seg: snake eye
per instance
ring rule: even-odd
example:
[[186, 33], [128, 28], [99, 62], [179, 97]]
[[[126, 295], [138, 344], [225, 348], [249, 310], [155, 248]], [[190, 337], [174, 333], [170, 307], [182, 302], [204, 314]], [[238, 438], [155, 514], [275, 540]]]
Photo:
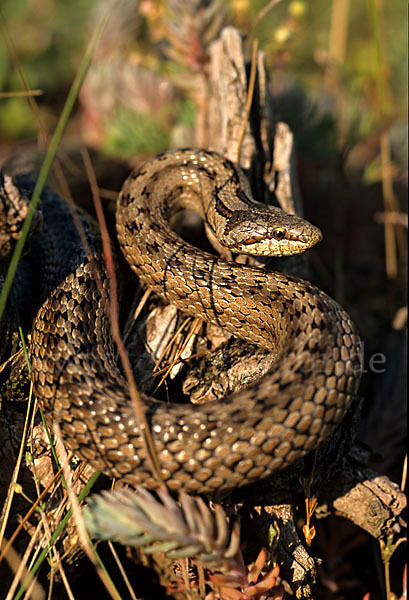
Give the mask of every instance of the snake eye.
[[286, 231], [284, 228], [278, 227], [273, 230], [272, 234], [275, 240], [279, 241], [285, 238], [286, 236]]

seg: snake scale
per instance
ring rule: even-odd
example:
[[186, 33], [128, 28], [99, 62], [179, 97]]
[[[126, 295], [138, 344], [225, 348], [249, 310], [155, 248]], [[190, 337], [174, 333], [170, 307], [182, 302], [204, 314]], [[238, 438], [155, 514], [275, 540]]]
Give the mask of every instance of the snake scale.
[[[186, 313], [219, 325], [235, 335], [269, 349], [276, 359], [271, 370], [254, 384], [217, 402], [201, 405], [163, 403], [142, 394], [164, 480], [171, 489], [199, 493], [232, 488], [252, 483], [284, 468], [320, 445], [343, 417], [357, 391], [361, 375], [360, 338], [348, 315], [334, 300], [308, 282], [295, 277], [230, 262], [189, 245], [177, 235], [169, 225], [175, 213], [184, 207], [196, 210], [222, 245], [236, 253], [286, 255], [301, 253], [322, 239], [320, 231], [304, 220], [253, 200], [246, 178], [239, 167], [213, 151], [185, 149], [163, 153], [137, 167], [124, 184], [117, 202], [117, 234], [123, 253], [142, 283]], [[89, 246], [86, 254], [66, 206], [57, 208], [56, 196], [43, 195], [44, 219], [43, 246], [38, 252], [38, 260], [46, 261], [43, 287], [49, 291], [34, 321], [30, 351], [35, 393], [47, 414], [58, 420], [68, 446], [79, 456], [107, 474], [154, 489], [158, 484], [151, 473], [129, 397], [128, 385], [116, 362], [107, 313], [108, 283], [100, 250], [87, 224], [83, 222]]]

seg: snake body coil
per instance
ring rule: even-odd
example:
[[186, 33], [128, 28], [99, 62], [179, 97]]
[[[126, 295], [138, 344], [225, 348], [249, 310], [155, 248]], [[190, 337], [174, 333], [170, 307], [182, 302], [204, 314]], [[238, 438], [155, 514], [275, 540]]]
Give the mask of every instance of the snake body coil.
[[[219, 325], [238, 336], [269, 348], [277, 359], [272, 369], [258, 383], [219, 402], [202, 405], [171, 405], [143, 396], [164, 480], [171, 489], [200, 493], [248, 484], [284, 468], [322, 443], [345, 413], [358, 389], [360, 377], [360, 340], [349, 317], [337, 303], [308, 282], [282, 274], [239, 265], [210, 255], [185, 243], [169, 226], [172, 215], [183, 206], [193, 208], [204, 217], [210, 230], [227, 247], [237, 252], [288, 254], [301, 252], [321, 239], [321, 232], [301, 219], [252, 201], [247, 182], [239, 167], [214, 152], [183, 150], [161, 154], [138, 168], [125, 183], [118, 200], [117, 231], [124, 254], [142, 282], [183, 311]], [[45, 207], [46, 253], [54, 252], [60, 268], [48, 273], [47, 287], [54, 287], [37, 314], [32, 334], [31, 355], [35, 392], [43, 407], [58, 420], [69, 447], [97, 468], [115, 477], [125, 477], [131, 484], [158, 487], [150, 471], [129, 398], [128, 387], [115, 362], [107, 312], [108, 288], [103, 262], [90, 234], [88, 258], [82, 250], [78, 235], [68, 216], [52, 234], [53, 202]], [[66, 236], [72, 237], [67, 251]]]

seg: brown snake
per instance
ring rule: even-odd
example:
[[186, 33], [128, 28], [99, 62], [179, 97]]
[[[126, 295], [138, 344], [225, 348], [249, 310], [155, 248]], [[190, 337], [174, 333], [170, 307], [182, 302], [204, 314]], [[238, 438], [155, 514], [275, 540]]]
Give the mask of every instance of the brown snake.
[[[277, 360], [269, 372], [253, 385], [220, 401], [203, 405], [167, 404], [142, 395], [157, 451], [163, 479], [171, 489], [200, 493], [245, 485], [284, 468], [320, 445], [343, 417], [357, 391], [360, 379], [360, 339], [347, 313], [332, 299], [308, 282], [282, 274], [239, 265], [204, 252], [187, 244], [168, 226], [173, 214], [185, 206], [196, 210], [222, 244], [237, 253], [288, 255], [303, 252], [322, 238], [319, 230], [305, 221], [252, 200], [248, 183], [239, 167], [214, 152], [186, 149], [161, 154], [140, 166], [129, 177], [120, 192], [117, 209], [117, 234], [126, 258], [143, 283], [186, 313], [216, 324], [245, 339], [269, 348]], [[147, 487], [158, 487], [152, 476], [129, 399], [128, 385], [115, 361], [106, 309], [108, 287], [101, 257], [91, 240], [91, 256], [86, 257], [68, 215], [51, 235], [52, 201], [45, 206], [46, 252], [59, 253], [70, 236], [76, 239], [57, 260], [63, 267], [51, 269], [47, 285], [54, 288], [38, 312], [32, 334], [31, 355], [35, 392], [43, 407], [58, 420], [69, 447], [101, 471]]]

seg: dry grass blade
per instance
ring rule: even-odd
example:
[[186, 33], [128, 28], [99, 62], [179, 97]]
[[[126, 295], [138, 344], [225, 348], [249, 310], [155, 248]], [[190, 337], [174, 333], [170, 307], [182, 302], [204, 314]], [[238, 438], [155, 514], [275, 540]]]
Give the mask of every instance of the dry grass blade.
[[11, 60], [18, 74], [24, 88], [24, 92], [23, 93], [26, 97], [39, 128], [41, 138], [44, 143], [47, 143], [48, 137], [48, 132], [43, 122], [39, 108], [34, 98], [37, 94], [33, 94], [24, 72], [21, 66], [19, 58], [15, 49], [13, 41], [8, 32], [6, 21], [1, 11], [0, 12], [0, 27], [7, 50]]
[[254, 39], [252, 47], [252, 54], [251, 67], [247, 97], [244, 115], [238, 141], [237, 148], [236, 162], [240, 164], [240, 157], [242, 144], [246, 130], [248, 122], [253, 98], [254, 92], [256, 75], [257, 67], [257, 61], [258, 41]]
[[[63, 458], [63, 467], [66, 484], [66, 488], [70, 502], [71, 508], [82, 547], [89, 559], [95, 566], [97, 573], [103, 584], [113, 600], [120, 600], [120, 597], [105, 569], [100, 564], [96, 553], [88, 537], [79, 503], [76, 495], [73, 489], [72, 482], [72, 473], [67, 467], [69, 463], [67, 454]], [[54, 424], [54, 434], [62, 441], [61, 433], [58, 424]], [[65, 452], [63, 444], [61, 444], [61, 452]], [[60, 559], [57, 563], [60, 569], [61, 565]]]
[[133, 327], [142, 311], [152, 291], [148, 288], [144, 292], [142, 296], [137, 303], [137, 296], [132, 304], [132, 308], [130, 311], [123, 330], [123, 340], [125, 344], [126, 344]]
[[[196, 317], [192, 322], [190, 317], [185, 320], [181, 326], [175, 333], [168, 345], [164, 350], [164, 354], [165, 354], [180, 332], [183, 328], [185, 324], [191, 322], [191, 326], [183, 343], [176, 351], [176, 355], [171, 361], [169, 365], [164, 369], [164, 374], [162, 378], [158, 384], [156, 390], [160, 387], [171, 372], [174, 367], [184, 360], [183, 358], [183, 354], [194, 335], [198, 334], [202, 325], [202, 319]], [[157, 372], [152, 375], [156, 377], [159, 373]]]
[[406, 453], [404, 460], [404, 462], [402, 472], [401, 485], [400, 487], [402, 491], [404, 491], [406, 487], [407, 475], [407, 455]]
[[[9, 493], [3, 508], [1, 516], [0, 541], [1, 546], [7, 523], [9, 511], [10, 511], [15, 489], [14, 485], [17, 481], [25, 445], [29, 421], [29, 417], [31, 413], [32, 397], [32, 387], [31, 385], [24, 426], [18, 455], [11, 480], [11, 483], [9, 487]], [[1, 554], [0, 559], [1, 560], [3, 554]]]
[[331, 10], [331, 21], [329, 37], [328, 59], [325, 72], [323, 85], [326, 90], [332, 94], [334, 93], [334, 89], [339, 89], [339, 75], [337, 70], [337, 66], [344, 63], [347, 44], [350, 5], [349, 0], [333, 0]]
[[282, 0], [270, 0], [259, 12], [256, 17], [253, 24], [253, 29], [260, 23], [272, 8], [278, 4]]
[[[59, 537], [66, 526], [69, 519], [70, 519], [72, 513], [70, 509], [65, 515], [52, 535], [50, 540], [44, 549], [40, 552], [38, 557], [30, 569], [30, 578], [34, 577], [37, 572], [49, 553], [50, 549], [54, 543]], [[94, 473], [82, 490], [78, 496], [78, 502], [81, 502], [87, 495], [98, 477], [99, 473]], [[20, 600], [28, 585], [26, 581], [23, 581], [18, 593], [15, 596], [14, 600]]]
[[7, 98], [25, 97], [32, 96], [39, 96], [43, 94], [42, 90], [37, 89], [37, 90], [16, 91], [14, 92], [0, 92], [0, 99]]
[[389, 278], [395, 278], [398, 273], [397, 242], [402, 255], [405, 256], [406, 252], [406, 244], [403, 238], [403, 233], [400, 223], [393, 223], [389, 216], [399, 212], [399, 205], [393, 189], [393, 176], [389, 167], [391, 160], [390, 145], [387, 132], [383, 132], [380, 137], [381, 161], [381, 168], [382, 188], [384, 201], [385, 213], [384, 231], [385, 233], [385, 250], [386, 272]]
[[14, 593], [21, 579], [28, 586], [31, 588], [30, 597], [37, 600], [42, 600], [45, 596], [43, 589], [41, 587], [30, 572], [30, 568], [26, 566], [30, 555], [36, 545], [41, 526], [39, 522], [35, 531], [31, 538], [30, 542], [26, 548], [23, 557], [19, 557], [12, 547], [9, 546], [9, 541], [7, 544], [8, 549], [7, 550], [6, 559], [11, 569], [14, 574], [14, 578], [7, 595], [6, 600], [10, 600], [14, 597]]
[[[40, 495], [34, 503], [26, 514], [8, 542], [4, 546], [0, 555], [0, 564], [3, 559], [9, 548], [14, 541], [21, 530], [23, 529], [24, 525], [37, 508], [48, 492], [52, 487], [63, 471], [62, 466], [46, 486]], [[71, 454], [68, 460], [72, 460], [73, 454]]]
[[109, 547], [114, 558], [116, 564], [120, 572], [125, 584], [129, 594], [131, 600], [138, 600], [136, 597], [126, 573], [124, 568], [116, 551], [112, 542], [108, 542]]
[[160, 484], [165, 485], [161, 476], [159, 463], [154, 444], [145, 414], [143, 405], [133, 375], [131, 366], [122, 338], [119, 325], [119, 317], [118, 286], [110, 241], [95, 174], [88, 152], [83, 151], [82, 155], [87, 174], [90, 184], [97, 216], [101, 232], [104, 256], [110, 285], [110, 296], [109, 313], [113, 337], [117, 346], [124, 370], [129, 386], [130, 394], [142, 439], [143, 439], [148, 458], [150, 462], [152, 472]]
[[[9, 566], [11, 570], [15, 575], [15, 582], [13, 587], [9, 589], [9, 596], [17, 586], [19, 580], [23, 577], [29, 578], [29, 573], [28, 569], [24, 565], [24, 560], [19, 557], [18, 553], [14, 550], [15, 549], [3, 540], [3, 545], [6, 546], [7, 544], [7, 549], [5, 557]], [[42, 600], [46, 597], [44, 591], [40, 585], [37, 581], [33, 580], [33, 588], [31, 595], [32, 600]], [[33, 536], [35, 540], [37, 536]]]
[[[376, 78], [378, 110], [382, 121], [387, 122], [389, 108], [387, 99], [390, 94], [388, 88], [388, 83], [385, 73], [384, 53], [382, 36], [383, 4], [370, 0], [369, 6], [376, 59]], [[393, 173], [390, 168], [391, 162], [391, 154], [389, 136], [387, 131], [383, 130], [380, 135], [381, 179], [385, 213], [399, 212], [399, 205], [393, 189]], [[397, 251], [398, 247], [403, 257], [407, 256], [406, 244], [402, 228], [398, 225], [394, 225], [385, 218], [384, 232], [385, 240], [385, 263], [386, 273], [389, 278], [396, 278], [398, 271], [398, 262]]]

